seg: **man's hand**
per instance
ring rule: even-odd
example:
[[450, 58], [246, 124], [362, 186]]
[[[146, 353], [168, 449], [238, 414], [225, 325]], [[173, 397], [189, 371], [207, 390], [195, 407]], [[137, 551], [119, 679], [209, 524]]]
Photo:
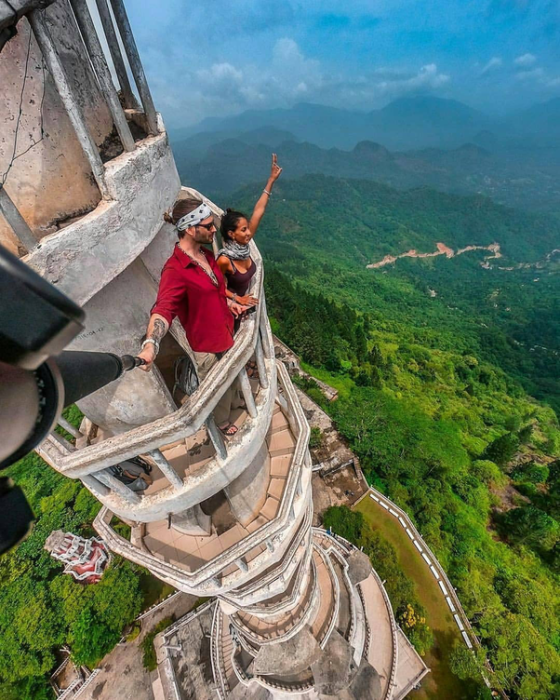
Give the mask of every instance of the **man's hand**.
[[258, 300], [257, 298], [250, 295], [244, 295], [246, 296], [237, 297], [237, 299], [238, 303], [247, 307], [253, 307], [257, 305], [258, 304]]
[[239, 303], [233, 302], [230, 301], [228, 305], [229, 305], [230, 310], [234, 316], [236, 318], [249, 308]]
[[277, 164], [277, 155], [273, 153], [272, 156], [271, 174], [270, 175], [269, 182], [275, 182], [278, 178], [282, 172], [282, 168]]
[[150, 343], [145, 345], [145, 346], [142, 350], [137, 356], [145, 361], [146, 365], [140, 365], [140, 369], [146, 372], [151, 371], [153, 363], [155, 359], [156, 355], [154, 344]]

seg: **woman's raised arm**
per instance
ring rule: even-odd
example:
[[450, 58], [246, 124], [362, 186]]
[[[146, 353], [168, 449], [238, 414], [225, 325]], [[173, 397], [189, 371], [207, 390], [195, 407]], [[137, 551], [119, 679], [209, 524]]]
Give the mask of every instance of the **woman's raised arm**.
[[265, 212], [271, 192], [275, 182], [282, 172], [282, 168], [277, 163], [277, 155], [272, 153], [272, 159], [271, 172], [269, 178], [265, 187], [255, 206], [248, 225], [253, 237], [255, 235], [261, 220]]

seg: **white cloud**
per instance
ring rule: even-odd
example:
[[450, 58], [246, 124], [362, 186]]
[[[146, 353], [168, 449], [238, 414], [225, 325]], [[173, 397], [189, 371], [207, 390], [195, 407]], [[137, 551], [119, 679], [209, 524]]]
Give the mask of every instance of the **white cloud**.
[[383, 80], [376, 85], [377, 90], [384, 95], [394, 96], [426, 89], [437, 89], [449, 82], [450, 78], [449, 76], [440, 72], [435, 63], [422, 66], [416, 74], [406, 77], [399, 78], [397, 77], [390, 80]]
[[247, 56], [214, 62], [209, 66], [193, 63], [178, 75], [176, 66], [185, 65], [186, 57], [177, 46], [165, 55], [149, 50], [145, 61], [151, 65], [150, 82], [157, 105], [176, 124], [186, 125], [195, 123], [208, 116], [226, 116], [250, 109], [267, 109], [290, 106], [300, 101], [315, 102], [351, 108], [374, 108], [400, 96], [436, 91], [447, 85], [451, 78], [434, 63], [426, 64], [415, 70], [400, 68], [381, 67], [366, 73], [357, 73], [348, 78], [343, 72], [327, 71], [320, 61], [307, 56], [295, 40], [283, 36], [271, 45], [269, 60], [241, 61]]
[[536, 56], [530, 53], [526, 53], [519, 56], [514, 60], [514, 65], [522, 68], [526, 68], [533, 65], [537, 60]]
[[540, 67], [538, 67], [533, 69], [520, 71], [516, 75], [516, 79], [520, 81], [542, 81], [545, 76], [544, 70]]
[[501, 57], [497, 57], [495, 56], [490, 59], [483, 67], [480, 71], [479, 76], [485, 76], [489, 73], [499, 68], [503, 65], [503, 61]]

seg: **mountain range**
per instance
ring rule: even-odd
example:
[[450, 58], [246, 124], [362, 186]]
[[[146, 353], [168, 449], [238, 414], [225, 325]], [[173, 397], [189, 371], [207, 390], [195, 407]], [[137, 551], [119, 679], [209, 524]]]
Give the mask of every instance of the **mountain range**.
[[464, 143], [453, 149], [431, 148], [393, 152], [378, 143], [370, 141], [360, 141], [349, 151], [333, 148], [325, 149], [307, 141], [300, 142], [293, 133], [273, 127], [261, 127], [247, 132], [231, 131], [207, 132], [174, 142], [173, 148], [182, 180], [220, 200], [243, 185], [264, 180], [268, 170], [271, 151], [275, 151], [285, 171], [284, 178], [316, 173], [338, 177], [379, 181], [401, 189], [430, 187], [443, 191], [464, 194], [483, 194], [502, 204], [518, 208], [552, 212], [560, 211], [560, 149], [516, 146], [507, 149], [497, 146], [490, 132], [481, 132], [478, 143]]
[[478, 135], [489, 137], [496, 143], [504, 145], [511, 141], [543, 146], [560, 144], [560, 97], [501, 118], [491, 116], [455, 100], [424, 96], [397, 99], [379, 110], [364, 112], [301, 102], [288, 109], [249, 110], [235, 116], [208, 118], [195, 126], [184, 129], [170, 130], [172, 141], [176, 142], [197, 134], [217, 132], [230, 135], [266, 128], [289, 131], [299, 140], [307, 141], [324, 148], [336, 147], [349, 150], [362, 140], [373, 140], [393, 150], [434, 147], [455, 148], [470, 140], [476, 143]]

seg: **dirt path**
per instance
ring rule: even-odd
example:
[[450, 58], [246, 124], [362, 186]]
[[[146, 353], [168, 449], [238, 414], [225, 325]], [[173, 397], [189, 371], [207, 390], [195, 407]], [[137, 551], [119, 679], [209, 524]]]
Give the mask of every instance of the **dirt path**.
[[460, 255], [464, 253], [476, 250], [485, 250], [493, 254], [485, 257], [485, 262], [502, 257], [500, 250], [500, 245], [497, 243], [493, 243], [487, 246], [482, 246], [470, 245], [455, 251], [444, 243], [439, 242], [436, 244], [437, 250], [430, 253], [420, 253], [413, 249], [397, 256], [387, 255], [381, 260], [366, 266], [369, 269], [377, 269], [396, 262], [396, 260], [403, 258], [429, 258], [444, 255], [448, 258], [452, 258]]

